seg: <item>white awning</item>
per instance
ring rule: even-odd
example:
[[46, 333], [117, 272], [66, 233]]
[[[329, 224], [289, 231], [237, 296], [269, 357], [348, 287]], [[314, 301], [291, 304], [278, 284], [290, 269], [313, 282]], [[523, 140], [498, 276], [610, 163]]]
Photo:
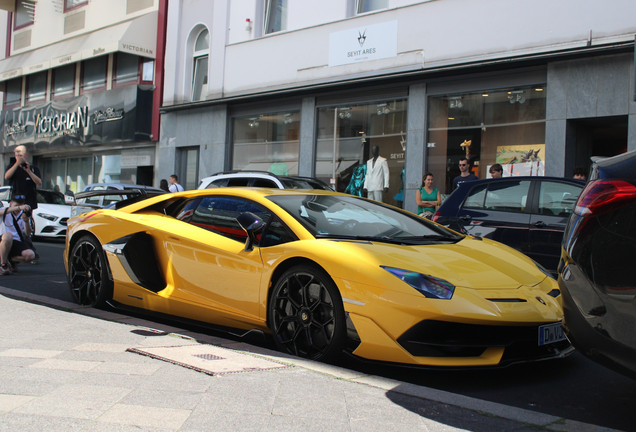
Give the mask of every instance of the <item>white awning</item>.
[[37, 49], [15, 55], [0, 61], [0, 82], [13, 78], [72, 63], [115, 52], [123, 52], [149, 58], [156, 58], [156, 45], [158, 12], [155, 11], [127, 22], [99, 30]]

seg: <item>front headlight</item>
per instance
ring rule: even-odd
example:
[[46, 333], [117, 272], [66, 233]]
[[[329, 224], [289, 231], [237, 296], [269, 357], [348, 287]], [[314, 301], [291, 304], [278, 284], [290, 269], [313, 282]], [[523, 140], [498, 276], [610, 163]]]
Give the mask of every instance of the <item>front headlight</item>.
[[54, 222], [55, 221], [59, 218], [56, 216], [44, 213], [38, 213], [37, 216]]
[[443, 299], [451, 299], [455, 290], [455, 286], [445, 280], [428, 275], [406, 270], [396, 268], [381, 266], [385, 270], [397, 277], [411, 286], [428, 298]]

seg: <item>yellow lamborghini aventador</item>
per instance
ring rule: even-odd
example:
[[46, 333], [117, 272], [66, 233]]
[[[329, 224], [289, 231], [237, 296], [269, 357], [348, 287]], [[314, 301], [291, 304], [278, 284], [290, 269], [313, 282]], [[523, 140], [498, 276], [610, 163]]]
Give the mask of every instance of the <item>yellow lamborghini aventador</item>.
[[221, 329], [258, 330], [272, 335], [278, 349], [297, 356], [327, 361], [346, 351], [364, 359], [430, 366], [500, 366], [516, 362], [566, 356], [572, 349], [561, 329], [562, 309], [558, 284], [546, 271], [524, 255], [494, 241], [459, 234], [407, 212], [374, 201], [328, 191], [233, 188], [217, 188], [120, 201], [115, 207], [97, 210], [69, 219], [64, 262], [72, 295], [79, 304], [139, 309], [209, 324]]

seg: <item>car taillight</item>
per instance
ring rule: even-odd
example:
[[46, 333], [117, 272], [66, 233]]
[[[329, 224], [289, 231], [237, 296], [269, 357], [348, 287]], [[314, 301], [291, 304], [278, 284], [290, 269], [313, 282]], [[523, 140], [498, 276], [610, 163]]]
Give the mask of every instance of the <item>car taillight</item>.
[[436, 211], [432, 217], [432, 221], [436, 222], [440, 216], [440, 214], [439, 210], [437, 211]]
[[588, 184], [579, 197], [574, 210], [574, 213], [580, 216], [594, 216], [608, 211], [624, 205], [636, 199], [636, 185], [623, 180], [598, 180]]

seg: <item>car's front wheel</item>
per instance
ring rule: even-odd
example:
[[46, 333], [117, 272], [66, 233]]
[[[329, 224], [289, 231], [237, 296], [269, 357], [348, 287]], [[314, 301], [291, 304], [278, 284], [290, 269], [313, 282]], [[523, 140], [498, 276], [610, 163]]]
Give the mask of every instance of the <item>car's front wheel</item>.
[[296, 356], [322, 361], [332, 361], [341, 354], [346, 342], [346, 320], [342, 301], [339, 291], [329, 276], [319, 267], [308, 265], [301, 265], [289, 269], [280, 277], [271, 293], [269, 304], [269, 323], [276, 345], [280, 350]]
[[68, 281], [72, 297], [75, 302], [81, 305], [85, 305], [95, 307], [103, 307], [112, 296], [112, 283], [108, 277], [106, 257], [98, 241], [92, 236], [86, 235], [79, 239], [72, 249], [69, 259]]

